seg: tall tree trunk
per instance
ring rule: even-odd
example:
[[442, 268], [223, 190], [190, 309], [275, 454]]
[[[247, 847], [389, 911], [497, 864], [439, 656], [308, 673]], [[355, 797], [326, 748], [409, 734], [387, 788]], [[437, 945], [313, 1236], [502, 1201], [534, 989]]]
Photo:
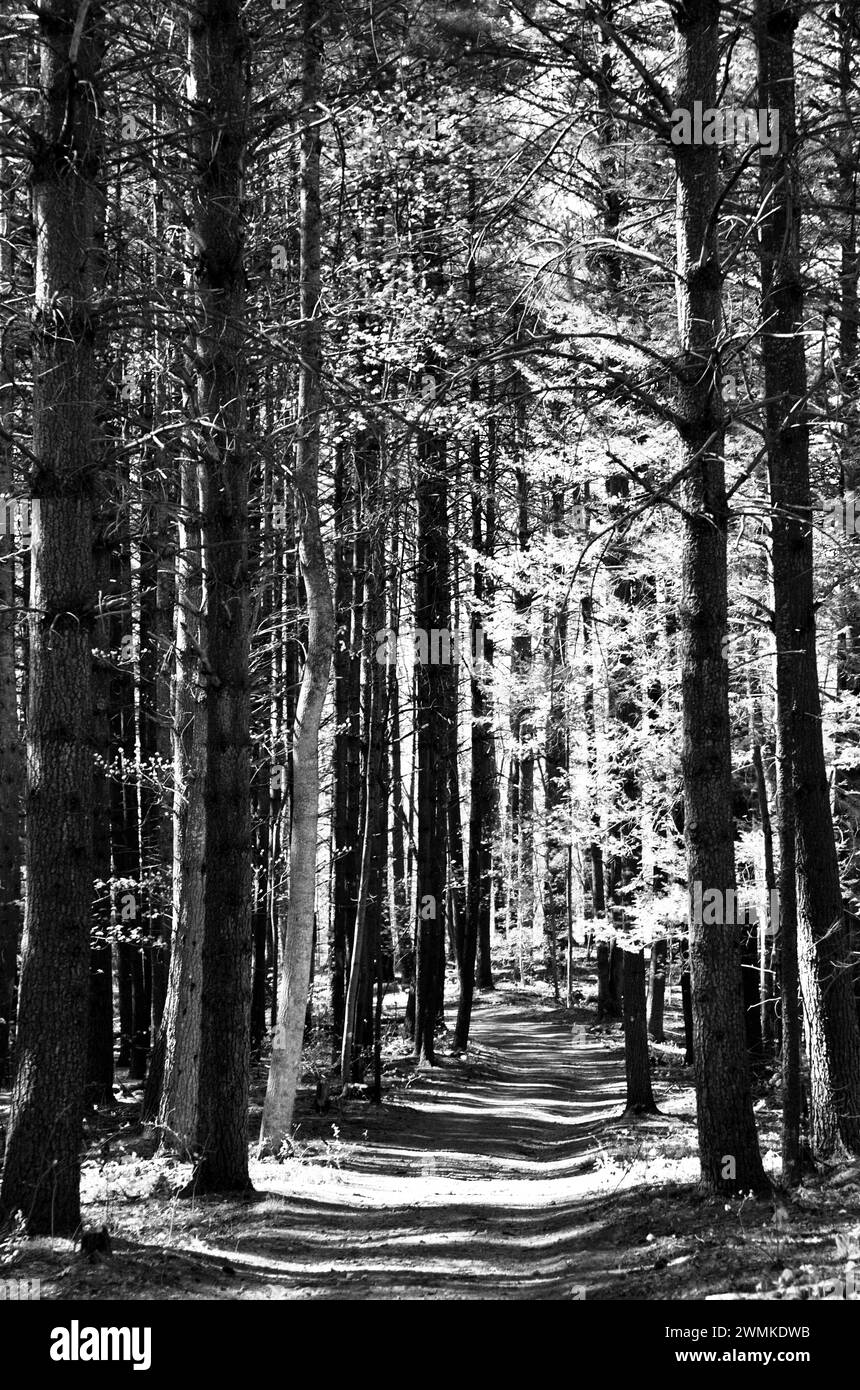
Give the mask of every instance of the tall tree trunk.
[[755, 774], [757, 797], [762, 830], [765, 887], [768, 906], [765, 921], [765, 936], [761, 948], [760, 1000], [762, 1037], [764, 1046], [773, 1053], [777, 1036], [775, 997], [776, 982], [775, 953], [772, 947], [774, 935], [779, 930], [779, 922], [772, 919], [773, 894], [776, 889], [772, 825], [761, 745], [754, 742], [752, 749], [752, 761]]
[[335, 598], [338, 632], [334, 658], [335, 717], [333, 803], [334, 860], [332, 877], [333, 925], [330, 959], [330, 983], [334, 1050], [338, 1049], [342, 1040], [347, 979], [347, 965], [358, 892], [360, 772], [360, 702], [362, 598], [365, 536], [360, 528], [354, 466], [344, 445], [338, 445], [335, 466], [335, 507], [336, 529], [335, 566]]
[[199, 1155], [193, 1177], [194, 1190], [240, 1190], [249, 1186], [247, 1119], [250, 1072], [250, 914], [252, 867], [250, 812], [250, 732], [248, 511], [249, 463], [246, 440], [246, 363], [243, 195], [249, 95], [249, 53], [241, 0], [205, 0], [189, 17], [189, 88], [195, 180], [194, 241], [198, 253], [194, 289], [198, 318], [195, 328], [196, 395], [200, 419], [195, 428], [205, 570], [206, 607], [200, 672], [206, 680], [207, 762], [203, 791], [206, 857], [205, 867], [197, 1146]]
[[[0, 1088], [9, 1085], [9, 1046], [13, 1015], [17, 954], [21, 920], [20, 902], [21, 814], [24, 769], [18, 724], [15, 647], [15, 581], [17, 540], [13, 523], [7, 529], [6, 518], [12, 523], [14, 514], [6, 510], [7, 500], [14, 491], [12, 449], [2, 431], [10, 435], [13, 421], [14, 331], [4, 311], [0, 310]], [[14, 268], [12, 262], [11, 221], [11, 190], [6, 187], [4, 160], [0, 154], [0, 297], [12, 297]]]
[[37, 237], [33, 361], [33, 496], [37, 501], [32, 532], [29, 706], [27, 726], [26, 858], [27, 896], [19, 998], [18, 1063], [0, 1198], [3, 1212], [23, 1211], [31, 1232], [72, 1234], [79, 1224], [80, 1142], [87, 1045], [88, 964], [93, 875], [92, 847], [91, 636], [94, 607], [91, 488], [95, 449], [94, 254], [99, 165], [100, 5], [81, 7], [76, 0], [46, 0], [37, 13], [41, 60], [39, 145], [30, 176]]
[[[486, 903], [481, 897], [476, 931], [477, 941], [476, 984], [480, 990], [491, 990], [494, 986], [491, 956], [491, 928], [503, 911], [504, 877], [501, 860], [500, 798], [493, 719], [493, 687], [495, 663], [495, 647], [491, 627], [496, 584], [488, 566], [482, 580], [483, 606], [478, 608], [482, 648], [479, 658], [473, 650], [473, 657], [482, 685], [482, 722], [479, 726], [482, 759], [485, 763], [484, 781], [487, 800], [482, 813], [482, 834], [487, 840], [487, 863], [484, 871], [490, 876]], [[487, 427], [487, 445], [486, 494], [482, 549], [483, 556], [491, 565], [495, 550], [496, 508], [495, 492], [497, 479], [498, 457], [494, 380], [491, 374], [487, 398], [491, 409]]]
[[592, 917], [595, 924], [596, 942], [595, 952], [598, 978], [598, 991], [596, 1012], [598, 1023], [607, 1017], [617, 1018], [621, 1016], [621, 1000], [610, 991], [610, 968], [611, 944], [606, 931], [606, 906], [597, 763], [597, 736], [594, 703], [594, 683], [595, 673], [593, 655], [594, 604], [592, 594], [588, 592], [581, 597], [580, 610], [582, 624], [584, 663], [583, 712], [585, 726], [589, 800], [591, 805], [591, 835], [585, 856], [590, 870]]
[[796, 860], [799, 967], [810, 1040], [812, 1134], [815, 1149], [821, 1156], [860, 1149], [860, 1037], [854, 1000], [822, 736], [822, 720], [817, 665], [803, 296], [800, 248], [793, 38], [800, 12], [793, 0], [756, 0], [760, 104], [779, 114], [779, 151], [760, 155], [760, 194], [769, 211], [759, 238], [762, 287], [762, 355], [764, 371], [771, 510], [772, 565], [777, 656], [777, 703], [779, 727], [791, 770]]
[[[158, 1122], [164, 1136], [181, 1150], [190, 1150], [196, 1143], [197, 1121], [196, 1067], [200, 1044], [200, 1014], [204, 899], [203, 870], [206, 856], [202, 792], [206, 761], [206, 726], [202, 687], [198, 690], [198, 656], [202, 634], [203, 585], [199, 506], [195, 466], [187, 453], [181, 459], [176, 571], [176, 664], [173, 688], [172, 736], [173, 752], [173, 891], [171, 949], [167, 994], [149, 1082], [144, 1094], [144, 1114], [153, 1114], [158, 1103]], [[159, 1101], [154, 1086], [161, 1075]]]
[[517, 784], [517, 808], [516, 831], [513, 847], [517, 887], [517, 938], [519, 950], [519, 974], [522, 981], [528, 974], [532, 964], [534, 896], [534, 751], [532, 745], [534, 734], [534, 716], [531, 684], [533, 679], [532, 664], [531, 609], [534, 596], [526, 580], [530, 531], [530, 488], [523, 457], [526, 414], [525, 383], [520, 373], [515, 373], [512, 381], [515, 394], [515, 468], [517, 495], [517, 537], [520, 572], [515, 583], [514, 602], [517, 626], [512, 643], [511, 672], [511, 730], [516, 752]]
[[[545, 747], [545, 826], [547, 865], [544, 889], [544, 919], [551, 974], [555, 998], [559, 999], [558, 944], [560, 925], [566, 915], [568, 858], [566, 844], [568, 838], [566, 817], [568, 757], [566, 711], [567, 644], [567, 599], [563, 586], [563, 577], [559, 574], [554, 581], [561, 593], [553, 596], [547, 632], [547, 673], [549, 693]], [[552, 535], [560, 540], [564, 533], [564, 494], [558, 482], [552, 492]]]
[[350, 934], [352, 943], [341, 1060], [341, 1077], [344, 1088], [356, 1077], [354, 1047], [368, 1049], [373, 1042], [372, 990], [382, 962], [384, 907], [382, 888], [385, 865], [387, 785], [384, 731], [386, 722], [387, 683], [385, 662], [379, 659], [378, 635], [383, 628], [385, 614], [384, 599], [385, 537], [382, 502], [384, 485], [378, 436], [372, 428], [359, 430], [356, 442], [359, 488], [364, 499], [368, 533], [364, 579], [361, 664], [363, 679], [361, 743], [362, 753], [362, 786], [360, 806], [360, 830], [359, 880], [354, 925]]
[[[727, 627], [727, 505], [724, 473], [722, 404], [718, 394], [716, 343], [720, 328], [720, 269], [716, 236], [719, 154], [716, 146], [690, 144], [674, 146], [677, 175], [677, 305], [681, 357], [678, 365], [681, 457], [687, 469], [683, 485], [681, 639], [684, 823], [691, 905], [697, 884], [724, 895], [735, 887], [728, 673], [722, 646]], [[691, 909], [690, 954], [698, 1128], [702, 1185], [711, 1192], [761, 1190], [765, 1184], [753, 1112], [743, 1018], [739, 934], [735, 926], [704, 927]], [[675, 11], [677, 76], [675, 106], [692, 112], [694, 100], [709, 108], [716, 103], [720, 6], [713, 0], [691, 0]]]
[[418, 807], [415, 1041], [415, 1057], [420, 1061], [435, 1063], [434, 1036], [442, 984], [442, 953], [447, 871], [447, 801], [449, 793], [448, 761], [451, 666], [440, 660], [432, 661], [431, 633], [450, 633], [448, 502], [445, 437], [424, 430], [419, 444], [418, 511], [418, 551], [415, 594], [416, 632], [426, 634], [426, 659], [415, 662]]
[[[414, 1055], [419, 1062], [435, 1063], [434, 1035], [444, 990], [444, 929], [448, 875], [448, 824], [450, 725], [456, 706], [450, 657], [451, 618], [448, 459], [446, 436], [434, 418], [433, 404], [443, 384], [443, 367], [435, 343], [427, 344], [423, 382], [432, 397], [427, 421], [419, 432], [417, 454], [417, 554], [415, 584], [415, 626], [419, 652], [414, 668], [418, 814], [415, 1024]], [[425, 214], [423, 284], [431, 309], [440, 311], [446, 287], [442, 239], [434, 210]]]
[[144, 965], [142, 902], [140, 890], [140, 867], [135, 706], [135, 662], [133, 650], [131, 611], [131, 567], [128, 534], [123, 527], [112, 545], [113, 593], [116, 606], [111, 617], [111, 679], [110, 684], [111, 764], [110, 787], [111, 819], [111, 850], [114, 881], [114, 919], [120, 977], [127, 979], [128, 995], [121, 1046], [125, 1045], [130, 1079], [139, 1080], [145, 1076], [149, 1047], [150, 1007]]
[[319, 799], [319, 729], [328, 685], [335, 640], [335, 616], [319, 520], [318, 474], [319, 470], [322, 349], [320, 311], [320, 252], [321, 230], [320, 193], [320, 93], [322, 54], [322, 11], [318, 0], [303, 0], [303, 50], [300, 188], [300, 282], [301, 316], [298, 422], [294, 484], [297, 505], [301, 570], [307, 595], [308, 645], [294, 725], [292, 757], [294, 803], [290, 844], [290, 892], [285, 950], [277, 1023], [261, 1129], [261, 1148], [278, 1148], [289, 1136], [299, 1076], [313, 944]]
[[93, 749], [93, 860], [95, 880], [89, 960], [89, 1002], [86, 1100], [89, 1105], [104, 1105], [111, 1102], [114, 1077], [113, 978], [113, 918], [110, 882], [112, 873], [111, 850], [111, 796], [109, 770], [112, 761], [110, 715], [112, 678], [110, 605], [111, 595], [111, 548], [107, 506], [103, 504], [95, 520], [93, 548], [97, 609], [93, 630], [92, 686], [93, 696], [92, 743]]
[[782, 1115], [781, 1126], [782, 1176], [788, 1186], [798, 1185], [802, 1175], [802, 1160], [800, 1135], [801, 1113], [801, 1072], [802, 1030], [799, 1002], [799, 969], [798, 948], [796, 838], [790, 747], [778, 729], [777, 754], [777, 783], [778, 831], [780, 854], [779, 879], [779, 918], [781, 997], [781, 1095]]
[[[471, 542], [474, 553], [473, 592], [470, 632], [471, 754], [469, 844], [466, 912], [458, 963], [460, 994], [453, 1047], [459, 1051], [467, 1050], [474, 993], [478, 940], [484, 935], [489, 946], [492, 881], [492, 809], [495, 775], [490, 696], [488, 690], [484, 646], [485, 602], [485, 530], [482, 507], [480, 438], [476, 431], [472, 437], [470, 454], [472, 523]], [[474, 265], [470, 264], [471, 299], [474, 303]], [[471, 395], [477, 400], [477, 370]]]
[[367, 1045], [368, 1041], [363, 1015], [367, 1006], [361, 995], [367, 995], [381, 957], [379, 844], [384, 801], [381, 795], [381, 780], [386, 689], [385, 666], [377, 660], [375, 634], [380, 630], [382, 593], [381, 582], [382, 555], [378, 543], [385, 535], [377, 522], [375, 541], [365, 575], [364, 614], [364, 674], [365, 692], [363, 717], [364, 783], [361, 812], [361, 848], [358, 890], [341, 1055], [341, 1082], [345, 1093], [354, 1075], [354, 1045], [361, 1025], [361, 1045]]
[[[173, 643], [175, 596], [175, 547], [172, 514], [168, 507], [175, 494], [171, 481], [161, 479], [165, 471], [172, 480], [173, 460], [159, 452], [150, 474], [144, 478], [148, 524], [146, 547], [149, 590], [145, 591], [142, 619], [141, 661], [148, 675], [149, 704], [143, 715], [142, 747], [146, 756], [162, 769], [171, 763], [171, 673], [168, 655]], [[151, 946], [151, 1027], [153, 1042], [158, 1035], [165, 1006], [169, 971], [171, 924], [170, 899], [170, 873], [172, 866], [172, 828], [168, 787], [161, 786], [147, 795], [144, 844], [147, 873], [153, 881], [149, 890]], [[156, 391], [156, 401], [163, 397]]]

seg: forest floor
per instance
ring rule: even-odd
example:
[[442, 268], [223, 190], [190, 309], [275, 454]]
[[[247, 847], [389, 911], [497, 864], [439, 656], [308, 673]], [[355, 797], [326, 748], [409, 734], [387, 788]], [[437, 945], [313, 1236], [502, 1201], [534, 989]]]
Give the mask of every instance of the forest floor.
[[[572, 1010], [556, 1004], [547, 985], [518, 986], [504, 980], [494, 992], [476, 997], [472, 1043], [464, 1060], [441, 1054], [438, 1067], [418, 1070], [394, 1043], [386, 1058], [383, 1105], [355, 1097], [317, 1117], [309, 1090], [300, 1097], [297, 1135], [289, 1158], [250, 1163], [254, 1194], [239, 1200], [183, 1200], [176, 1195], [189, 1176], [189, 1166], [156, 1154], [154, 1137], [134, 1122], [138, 1092], [119, 1086], [117, 1109], [102, 1113], [84, 1169], [85, 1223], [111, 1229], [112, 1256], [92, 1264], [68, 1240], [6, 1240], [0, 1248], [8, 1273], [42, 1279], [42, 1298], [105, 1299], [379, 1299], [533, 1299], [800, 1298], [821, 1295], [820, 1280], [844, 1278], [860, 1255], [860, 1163], [814, 1174], [793, 1200], [709, 1200], [699, 1194], [691, 1069], [682, 1067], [679, 1016], [669, 1011], [666, 1046], [655, 1050], [654, 1091], [661, 1114], [641, 1120], [624, 1116], [625, 1084], [622, 1030], [594, 1027], [593, 985], [579, 965]], [[773, 1083], [761, 1082], [756, 1107], [767, 1167], [777, 1174], [778, 1099]], [[255, 1083], [250, 1134], [257, 1131], [265, 1076], [261, 1068]]]

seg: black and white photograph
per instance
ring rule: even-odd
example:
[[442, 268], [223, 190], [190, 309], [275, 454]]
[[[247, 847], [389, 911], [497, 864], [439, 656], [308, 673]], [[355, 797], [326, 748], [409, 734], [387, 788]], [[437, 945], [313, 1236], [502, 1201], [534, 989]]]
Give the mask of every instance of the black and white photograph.
[[860, 2], [840, 0], [5, 0], [0, 5], [0, 1346], [23, 1339], [51, 1382], [108, 1362], [115, 1372], [216, 1374], [232, 1340], [249, 1355], [273, 1334], [377, 1360], [389, 1339], [366, 1318], [347, 1334], [310, 1307], [294, 1330], [263, 1303], [556, 1302], [571, 1304], [568, 1339], [599, 1342], [604, 1371], [725, 1363], [818, 1370], [857, 1336], [844, 1304], [860, 1299], [860, 211]]

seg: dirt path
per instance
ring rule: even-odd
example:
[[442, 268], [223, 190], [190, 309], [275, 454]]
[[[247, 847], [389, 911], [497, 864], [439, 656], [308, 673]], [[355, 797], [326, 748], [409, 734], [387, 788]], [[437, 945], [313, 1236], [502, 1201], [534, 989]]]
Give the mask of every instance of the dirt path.
[[[469, 1060], [449, 1059], [388, 1089], [381, 1109], [355, 1101], [325, 1117], [303, 1113], [295, 1159], [251, 1165], [256, 1197], [240, 1204], [165, 1202], [172, 1209], [154, 1224], [150, 1216], [155, 1193], [140, 1194], [150, 1211], [137, 1235], [127, 1176], [105, 1212], [113, 1228], [127, 1234], [128, 1297], [411, 1298], [572, 1298], [575, 1286], [585, 1285], [589, 1298], [619, 1282], [617, 1173], [602, 1164], [602, 1138], [618, 1124], [624, 1098], [623, 1056], [616, 1045], [571, 1026], [570, 1017], [524, 992], [506, 988], [477, 1000]], [[99, 1270], [64, 1295], [117, 1296]], [[103, 1168], [99, 1178], [102, 1199], [115, 1176]], [[98, 1199], [87, 1213], [91, 1223], [102, 1219]], [[170, 1240], [151, 1236], [156, 1224]]]
[[[111, 1228], [114, 1254], [104, 1263], [91, 1265], [62, 1240], [24, 1242], [13, 1255], [14, 1273], [42, 1279], [42, 1297], [69, 1299], [572, 1299], [581, 1287], [587, 1300], [756, 1295], [774, 1288], [787, 1262], [807, 1280], [830, 1276], [835, 1239], [850, 1220], [852, 1193], [860, 1195], [860, 1172], [849, 1171], [831, 1199], [811, 1188], [793, 1210], [789, 1228], [775, 1227], [770, 1201], [706, 1199], [694, 1187], [698, 1172], [690, 1077], [680, 1066], [654, 1072], [660, 1116], [634, 1122], [624, 1119], [624, 1052], [619, 1034], [586, 1028], [594, 1009], [567, 1012], [548, 1005], [545, 995], [504, 987], [477, 1000], [469, 1057], [416, 1073], [405, 1060], [388, 1067], [382, 1107], [355, 1098], [317, 1117], [304, 1093], [293, 1157], [250, 1165], [255, 1192], [248, 1200], [190, 1202], [176, 1198], [191, 1170], [172, 1159], [151, 1156], [153, 1141], [135, 1124], [136, 1097], [128, 1096], [129, 1123], [93, 1149], [101, 1156], [84, 1164], [85, 1222]], [[773, 1146], [776, 1120], [760, 1114]]]
[[[388, 1070], [382, 1108], [357, 1099], [317, 1117], [304, 1097], [294, 1157], [250, 1165], [255, 1194], [248, 1200], [187, 1202], [174, 1196], [190, 1171], [174, 1160], [148, 1157], [134, 1125], [108, 1156], [85, 1165], [86, 1224], [110, 1226], [115, 1254], [96, 1267], [71, 1256], [67, 1241], [26, 1250], [26, 1273], [43, 1279], [43, 1296], [66, 1298], [324, 1298], [571, 1299], [581, 1287], [589, 1300], [666, 1297], [669, 1285], [703, 1272], [724, 1235], [701, 1236], [703, 1216], [686, 1186], [697, 1174], [691, 1147], [688, 1083], [657, 1085], [663, 1116], [632, 1124], [622, 1117], [625, 1091], [622, 1040], [585, 1027], [588, 1016], [553, 1008], [540, 993], [505, 987], [477, 1000], [468, 1060], [444, 1058], [437, 1068], [416, 1072], [402, 1062]], [[729, 1225], [728, 1208], [717, 1202], [706, 1219]], [[664, 1154], [675, 1147], [673, 1180], [668, 1181]]]
[[272, 1224], [268, 1210], [248, 1244], [269, 1275], [318, 1296], [350, 1287], [355, 1297], [391, 1296], [424, 1297], [443, 1292], [448, 1297], [569, 1297], [587, 1248], [595, 1242], [594, 1222], [581, 1222], [576, 1204], [596, 1190], [594, 1172], [601, 1131], [623, 1105], [623, 1066], [599, 1039], [574, 1049], [570, 1024], [525, 996], [505, 992], [480, 1001], [474, 1019], [474, 1061], [446, 1063], [417, 1077], [379, 1111], [340, 1121], [329, 1167], [306, 1169], [296, 1186], [284, 1183], [284, 1168], [260, 1164], [253, 1178], [259, 1190], [275, 1195], [291, 1185], [282, 1223]]

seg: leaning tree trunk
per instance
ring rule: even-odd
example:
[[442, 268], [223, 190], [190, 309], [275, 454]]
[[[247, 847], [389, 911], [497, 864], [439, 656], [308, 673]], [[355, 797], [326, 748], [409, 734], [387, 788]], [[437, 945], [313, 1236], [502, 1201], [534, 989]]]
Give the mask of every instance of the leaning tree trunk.
[[819, 1156], [860, 1149], [860, 1046], [823, 745], [817, 663], [803, 294], [797, 201], [796, 134], [793, 37], [800, 11], [790, 0], [757, 0], [757, 28], [760, 102], [779, 114], [779, 150], [774, 156], [761, 152], [760, 193], [768, 209], [759, 240], [762, 286], [762, 352], [767, 410], [767, 444], [771, 507], [772, 563], [777, 656], [777, 718], [791, 769], [796, 860], [799, 971], [810, 1041], [812, 1139]]
[[[681, 456], [684, 463], [681, 620], [682, 754], [686, 847], [691, 905], [696, 883], [724, 895], [735, 886], [728, 675], [722, 645], [727, 628], [727, 502], [725, 490], [722, 405], [718, 392], [717, 338], [720, 331], [720, 270], [716, 234], [719, 152], [716, 146], [689, 144], [674, 147], [677, 173], [677, 305], [681, 355], [678, 365]], [[691, 910], [690, 954], [698, 1128], [702, 1184], [711, 1192], [762, 1189], [765, 1183], [754, 1120], [744, 1028], [739, 935], [736, 926], [704, 927]], [[691, 0], [675, 11], [677, 76], [676, 107], [691, 111], [696, 100], [711, 108], [716, 102], [719, 6], [714, 0]]]
[[77, 0], [45, 0], [37, 15], [41, 56], [39, 140], [30, 175], [36, 236], [36, 283], [33, 340], [33, 498], [29, 705], [27, 727], [26, 856], [27, 898], [19, 997], [18, 1063], [0, 1199], [4, 1212], [22, 1211], [32, 1232], [73, 1234], [79, 1223], [80, 1142], [86, 1059], [89, 942], [93, 876], [92, 852], [91, 635], [94, 612], [91, 491], [95, 449], [94, 256], [99, 160], [100, 6], [80, 6]]
[[308, 605], [308, 647], [295, 719], [292, 756], [294, 802], [290, 846], [290, 887], [285, 954], [275, 1036], [260, 1137], [261, 1149], [278, 1148], [289, 1136], [299, 1075], [313, 944], [319, 795], [319, 730], [328, 684], [335, 638], [335, 616], [319, 521], [318, 475], [319, 469], [322, 353], [320, 313], [320, 111], [319, 103], [322, 57], [321, 9], [318, 0], [304, 0], [301, 158], [300, 261], [301, 334], [296, 457], [294, 479], [299, 525], [299, 552]]

